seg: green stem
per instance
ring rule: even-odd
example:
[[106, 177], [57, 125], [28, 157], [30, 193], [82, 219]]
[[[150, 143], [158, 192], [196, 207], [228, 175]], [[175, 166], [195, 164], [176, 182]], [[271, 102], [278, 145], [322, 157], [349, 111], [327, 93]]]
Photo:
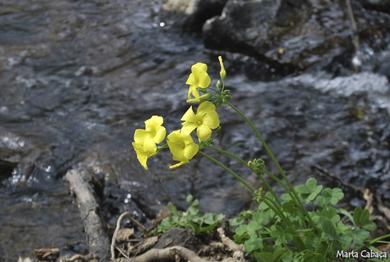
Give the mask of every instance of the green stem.
[[250, 192], [253, 197], [255, 196], [255, 191], [256, 191], [246, 180], [241, 177], [235, 172], [224, 164], [215, 158], [204, 152], [200, 151], [199, 152], [199, 153], [211, 162], [223, 169], [235, 178], [246, 188], [248, 192]]
[[[208, 147], [232, 159], [240, 163], [244, 166], [248, 168], [252, 171], [254, 171], [249, 167], [248, 163], [235, 154], [218, 147], [211, 145], [208, 146]], [[281, 204], [280, 205], [280, 200], [279, 198], [272, 188], [268, 182], [262, 175], [255, 172], [256, 175], [261, 181], [265, 186], [266, 188], [273, 196], [279, 207]]]
[[[390, 234], [385, 234], [387, 235], [380, 236], [374, 239], [369, 242], [369, 245], [371, 245], [377, 242], [387, 238], [390, 238]], [[390, 242], [386, 241], [388, 243], [390, 243]]]
[[254, 123], [247, 117], [241, 112], [241, 110], [234, 105], [229, 102], [226, 104], [235, 111], [245, 122], [252, 130], [255, 134], [256, 137], [261, 144], [265, 150], [268, 156], [269, 156], [276, 167], [278, 171], [287, 181], [288, 183], [287, 177], [284, 170], [281, 166], [279, 162], [274, 154], [271, 149], [263, 138], [259, 131], [257, 129]]
[[[314, 223], [306, 210], [303, 205], [291, 183], [290, 183], [284, 170], [269, 146], [263, 138], [253, 122], [241, 112], [241, 110], [234, 105], [227, 101], [227, 105], [237, 113], [245, 122], [251, 129], [254, 133], [257, 139], [261, 144], [280, 174], [283, 178], [287, 185], [287, 191], [300, 207], [305, 215], [308, 219], [309, 222], [313, 228], [316, 228]], [[285, 187], [285, 185], [281, 183], [281, 186]]]
[[249, 167], [248, 166], [247, 162], [240, 158], [240, 157], [233, 153], [223, 149], [219, 147], [217, 147], [213, 145], [208, 145], [207, 147], [212, 149], [232, 159], [245, 166], [245, 167]]
[[158, 152], [160, 152], [160, 151], [168, 148], [168, 144], [163, 144], [157, 147]]
[[[281, 208], [281, 205], [277, 196], [270, 185], [268, 183], [263, 177], [259, 176], [258, 176], [266, 186], [275, 199], [275, 202], [273, 199], [265, 197], [263, 199], [266, 204], [277, 214], [278, 214], [280, 218], [285, 220], [291, 223], [291, 221], [287, 218], [285, 216]], [[207, 146], [212, 149], [243, 164], [244, 166], [249, 168], [246, 162], [236, 155], [235, 154], [220, 148], [211, 145]], [[235, 178], [240, 179], [238, 180], [242, 183], [241, 177], [235, 172], [216, 159], [205, 153], [200, 151], [200, 153], [214, 163], [223, 168], [227, 171], [230, 172], [227, 170], [228, 169], [235, 174], [234, 175], [232, 174]], [[209, 159], [213, 158], [213, 160]], [[226, 170], [225, 167], [227, 168]]]
[[268, 207], [272, 209], [281, 219], [286, 221], [287, 223], [291, 224], [291, 223], [290, 219], [285, 216], [283, 212], [272, 199], [265, 197], [262, 200], [266, 203]]

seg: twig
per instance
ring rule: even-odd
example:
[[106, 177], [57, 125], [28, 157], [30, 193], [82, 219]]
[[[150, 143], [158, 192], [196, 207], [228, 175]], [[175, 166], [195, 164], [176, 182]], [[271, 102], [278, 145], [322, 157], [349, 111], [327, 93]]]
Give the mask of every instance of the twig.
[[58, 261], [68, 262], [81, 261], [79, 260], [84, 261], [89, 261], [93, 258], [89, 255], [84, 255], [76, 254], [69, 258], [60, 258], [60, 260]]
[[118, 247], [115, 247], [125, 258], [130, 259], [130, 258], [125, 252], [125, 251]]
[[134, 245], [133, 250], [130, 251], [135, 255], [137, 255], [145, 252], [153, 247], [158, 241], [159, 237], [158, 236], [155, 236], [147, 238], [143, 241], [138, 243], [139, 244]]
[[112, 237], [110, 249], [111, 253], [111, 260], [114, 261], [115, 259], [115, 245], [118, 232], [121, 226], [121, 223], [124, 217], [128, 216], [131, 214], [128, 212], [123, 212], [119, 217], [117, 221], [115, 230]]
[[336, 181], [339, 185], [345, 187], [343, 188], [351, 189], [356, 193], [362, 194], [363, 196], [364, 192], [364, 189], [360, 188], [345, 182], [343, 180], [336, 176], [330, 173], [329, 171], [322, 167], [318, 165], [312, 165], [311, 168], [312, 169], [320, 175], [322, 175]]
[[129, 216], [129, 219], [142, 230], [143, 234], [144, 233], [146, 232], [146, 229], [143, 224], [138, 221], [138, 220], [131, 216]]
[[373, 200], [374, 196], [370, 189], [366, 188], [365, 188], [363, 192], [363, 198], [364, 198], [366, 202], [365, 209], [367, 209], [368, 210], [370, 215], [372, 215], [374, 210], [373, 204]]
[[129, 262], [151, 262], [171, 260], [175, 259], [178, 256], [187, 261], [196, 262], [209, 262], [209, 260], [204, 259], [200, 257], [194, 252], [193, 251], [183, 247], [179, 246], [175, 246], [171, 247], [162, 249], [152, 249], [143, 254], [136, 257], [130, 259]]
[[87, 237], [87, 242], [89, 247], [90, 253], [95, 254], [102, 260], [106, 259], [108, 253], [108, 249], [109, 241], [104, 228], [102, 221], [98, 214], [99, 206], [93, 194], [93, 190], [89, 184], [86, 180], [86, 177], [89, 175], [87, 170], [76, 168], [67, 172], [65, 179], [69, 182], [71, 191], [76, 197], [76, 199]]
[[235, 242], [226, 236], [223, 228], [221, 227], [217, 229], [217, 231], [222, 243], [230, 249], [230, 250], [235, 251], [243, 251], [243, 246], [241, 245], [236, 244]]
[[362, 65], [361, 56], [362, 54], [360, 50], [360, 42], [358, 32], [357, 24], [354, 16], [352, 7], [351, 2], [351, 0], [345, 0], [347, 15], [350, 22], [351, 34], [351, 38], [355, 53], [353, 58], [352, 59], [352, 65], [355, 72], [361, 71], [360, 70], [360, 69]]
[[232, 251], [233, 251], [233, 258], [228, 258], [224, 260], [225, 262], [236, 261], [236, 262], [245, 261], [244, 256], [244, 249], [243, 245], [239, 245], [225, 235], [224, 229], [221, 227], [217, 229], [217, 231], [222, 243]]
[[358, 34], [357, 24], [354, 16], [352, 7], [351, 2], [351, 0], [346, 0], [346, 6], [348, 18], [350, 20], [350, 24], [352, 33], [352, 41], [356, 52], [359, 50], [360, 46], [360, 44]]
[[390, 229], [389, 223], [390, 221], [390, 208], [386, 207], [379, 196], [377, 195], [376, 194], [376, 199], [378, 207], [378, 211], [382, 214], [383, 221], [386, 226], [389, 231]]

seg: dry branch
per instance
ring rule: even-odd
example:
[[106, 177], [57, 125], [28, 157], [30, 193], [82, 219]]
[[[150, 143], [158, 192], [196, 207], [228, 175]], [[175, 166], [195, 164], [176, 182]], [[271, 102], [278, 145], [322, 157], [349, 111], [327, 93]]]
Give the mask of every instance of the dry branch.
[[67, 172], [65, 178], [69, 183], [71, 192], [76, 196], [76, 200], [80, 213], [83, 223], [84, 227], [87, 237], [87, 242], [89, 247], [89, 251], [97, 256], [101, 259], [105, 259], [108, 253], [109, 241], [104, 228], [102, 221], [98, 214], [99, 206], [94, 196], [93, 191], [90, 185], [87, 181], [88, 171], [76, 168], [71, 170]]
[[244, 254], [244, 249], [243, 245], [239, 245], [234, 242], [234, 241], [227, 237], [223, 228], [221, 227], [217, 229], [217, 231], [222, 243], [232, 251], [233, 251], [233, 258], [228, 258], [223, 261], [226, 262], [238, 262], [245, 261]]
[[117, 235], [120, 229], [121, 223], [124, 217], [130, 215], [130, 213], [128, 212], [123, 212], [119, 217], [117, 221], [115, 230], [112, 238], [110, 250], [111, 252], [111, 260], [114, 261], [115, 259], [115, 245], [117, 237]]

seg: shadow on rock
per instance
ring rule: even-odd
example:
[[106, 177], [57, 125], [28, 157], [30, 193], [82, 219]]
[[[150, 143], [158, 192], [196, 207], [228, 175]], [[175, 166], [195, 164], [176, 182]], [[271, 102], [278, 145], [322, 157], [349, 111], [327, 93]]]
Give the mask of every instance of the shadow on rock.
[[[318, 1], [265, 0], [247, 1], [243, 2], [231, 0], [226, 5], [221, 16], [212, 18], [206, 22], [203, 28], [204, 43], [207, 48], [224, 50], [241, 53], [255, 58], [264, 64], [268, 64], [282, 75], [288, 74], [313, 67], [317, 69], [340, 63], [350, 68], [353, 55], [356, 50], [352, 42], [353, 31], [344, 2]], [[389, 32], [390, 18], [387, 14], [365, 9], [358, 3], [354, 2], [352, 7], [357, 25], [358, 35], [362, 43], [372, 42], [374, 40], [381, 42]], [[381, 46], [377, 41], [374, 45]]]

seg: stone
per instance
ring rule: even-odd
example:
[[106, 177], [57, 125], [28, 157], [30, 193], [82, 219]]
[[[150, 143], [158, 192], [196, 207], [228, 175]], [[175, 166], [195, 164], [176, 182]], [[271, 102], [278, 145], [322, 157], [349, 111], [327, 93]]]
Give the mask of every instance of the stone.
[[[346, 57], [350, 59], [354, 52], [354, 46], [351, 40], [351, 24], [348, 18], [345, 6], [340, 2], [324, 1], [261, 0], [247, 1], [229, 0], [226, 4], [221, 15], [208, 20], [203, 27], [203, 33], [204, 43], [207, 48], [224, 50], [239, 53], [253, 57], [262, 62], [270, 65], [276, 69], [287, 68], [286, 74], [306, 69], [314, 65], [324, 67], [340, 60], [344, 62]], [[366, 10], [356, 2], [353, 7], [354, 14], [357, 21], [358, 32], [362, 40], [369, 33], [369, 36], [386, 34], [390, 25], [389, 15], [372, 13], [375, 11]]]
[[12, 172], [17, 165], [17, 163], [15, 163], [7, 161], [0, 159], [0, 182], [3, 178], [4, 179], [10, 176], [11, 176]]
[[363, 5], [369, 8], [371, 8], [379, 11], [386, 12], [390, 12], [390, 0], [362, 0]]
[[163, 9], [168, 16], [166, 17], [171, 20], [185, 31], [196, 31], [200, 32], [204, 23], [208, 19], [221, 14], [223, 8], [227, 0], [167, 0], [163, 6]]

